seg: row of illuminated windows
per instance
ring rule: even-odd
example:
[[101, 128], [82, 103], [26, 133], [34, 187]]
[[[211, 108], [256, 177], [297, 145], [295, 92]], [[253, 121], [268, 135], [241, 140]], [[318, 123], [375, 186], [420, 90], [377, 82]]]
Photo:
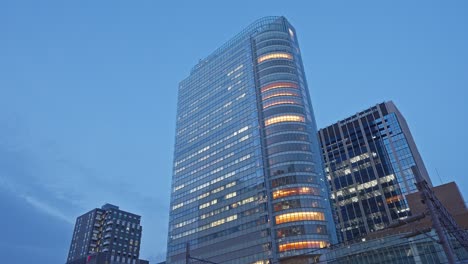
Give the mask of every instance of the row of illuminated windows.
[[227, 124], [233, 120], [233, 117], [230, 117], [224, 120], [220, 120], [220, 122], [218, 122], [218, 124], [211, 129], [206, 129], [200, 134], [198, 134], [198, 128], [193, 129], [189, 134], [189, 136], [194, 133], [197, 133], [197, 135], [191, 138], [186, 142], [189, 143], [189, 144], [197, 140], [214, 131], [224, 125]]
[[[177, 141], [188, 140], [188, 142], [193, 142], [202, 138], [219, 130], [222, 126], [226, 126], [235, 118], [240, 118], [242, 114], [244, 117], [248, 113], [250, 106], [249, 104], [244, 104], [241, 108], [237, 107], [235, 112], [231, 109], [215, 115], [202, 125], [196, 125], [195, 123], [201, 122], [199, 119], [199, 116], [192, 117], [189, 121], [185, 121], [185, 123], [179, 122], [177, 123], [177, 127], [184, 127], [188, 126], [190, 132], [187, 134], [177, 136]], [[239, 100], [245, 98], [246, 94], [245, 93], [241, 95], [235, 100]], [[193, 120], [197, 120], [199, 121], [193, 121], [193, 123], [188, 123]]]
[[174, 235], [172, 237], [173, 240], [181, 238], [192, 234], [212, 228], [237, 219], [237, 214], [233, 214], [235, 215], [228, 216], [228, 217], [217, 220], [205, 225]]
[[[253, 155], [248, 154], [229, 163], [224, 165], [217, 168], [198, 177], [192, 179], [188, 181], [184, 181], [186, 186], [210, 175], [212, 175], [229, 167], [249, 159]], [[181, 182], [184, 178], [191, 177], [197, 172], [201, 171], [201, 169], [197, 169], [192, 171], [191, 172], [181, 176], [176, 179], [177, 182]], [[209, 168], [211, 169], [212, 166], [205, 166], [207, 165], [203, 166], [204, 169]]]
[[[226, 125], [223, 129], [216, 131], [209, 137], [205, 137], [191, 144], [188, 144], [189, 140], [193, 139], [188, 137], [184, 138], [178, 137], [176, 139], [176, 151], [175, 156], [180, 159], [189, 155], [186, 154], [193, 154], [194, 149], [197, 149], [204, 145], [210, 144], [209, 145], [213, 144], [218, 141], [223, 141], [223, 140], [232, 138], [235, 136], [230, 135], [231, 131], [235, 131], [241, 126], [245, 125], [247, 122], [244, 121], [246, 117], [236, 117], [233, 121]], [[245, 112], [247, 113], [248, 108]]]
[[[240, 166], [235, 170], [231, 172], [226, 174], [223, 176], [219, 177], [219, 180], [227, 176], [225, 175], [230, 175], [239, 174], [245, 171], [247, 171], [251, 170], [251, 169], [256, 167], [256, 164], [254, 163], [252, 163], [244, 166]], [[256, 175], [254, 174], [250, 175], [253, 177], [256, 177]], [[207, 176], [209, 176], [208, 174]]]
[[[250, 159], [250, 158], [254, 156], [252, 154], [248, 154], [234, 160], [230, 159], [225, 162], [232, 160], [231, 162], [218, 165], [220, 167], [214, 168], [213, 167], [215, 166], [211, 166], [203, 165], [203, 169], [197, 169], [190, 171], [190, 173], [185, 174], [181, 176], [177, 179], [176, 180], [177, 183], [181, 182], [185, 179], [185, 186], [189, 186], [192, 183], [201, 179], [219, 172], [220, 171], [224, 170], [234, 165]], [[199, 171], [200, 173], [204, 171], [204, 169], [213, 169], [209, 172], [207, 172], [197, 177], [190, 180], [186, 179], [185, 178], [191, 177], [195, 177]], [[238, 151], [242, 151], [242, 152], [238, 154], [244, 154], [244, 153], [252, 151], [250, 146], [245, 146]]]
[[[196, 171], [199, 170], [201, 170], [208, 167], [213, 165], [219, 162], [229, 158], [229, 157], [234, 156], [234, 152], [231, 152], [215, 160], [210, 163], [206, 164], [203, 166], [198, 166]], [[201, 161], [195, 161], [191, 163], [179, 168], [180, 169], [175, 170], [174, 174], [176, 175], [185, 170], [196, 164], [198, 164], [199, 165]]]
[[[222, 199], [220, 198], [218, 198], [200, 205], [199, 204], [199, 208], [200, 210], [208, 207], [212, 205], [218, 204], [216, 203], [220, 200]], [[235, 192], [233, 192], [228, 194], [223, 197], [225, 201], [226, 200], [236, 196], [238, 194]]]
[[[191, 240], [188, 242], [192, 245], [194, 245], [208, 241], [224, 236], [226, 236], [234, 233], [252, 228], [266, 223], [267, 221], [266, 216], [262, 216], [255, 220], [251, 221], [238, 225], [228, 228], [222, 229], [221, 231], [212, 233], [208, 235]], [[186, 242], [183, 243], [173, 244], [168, 247], [168, 252], [173, 252], [182, 249], [186, 247]], [[262, 237], [265, 232], [266, 237], [269, 233], [265, 230], [261, 231]]]
[[261, 63], [268, 60], [275, 59], [285, 59], [292, 60], [293, 58], [292, 54], [281, 52], [277, 52], [275, 53], [271, 53], [261, 56], [257, 58], [257, 63]]
[[301, 77], [297, 74], [287, 73], [277, 73], [269, 75], [263, 77], [259, 80], [259, 84], [262, 86], [263, 86], [272, 82], [284, 81], [291, 82], [299, 82]]
[[299, 115], [280, 115], [282, 116], [278, 116], [270, 118], [269, 118], [264, 121], [266, 127], [267, 126], [284, 122], [305, 122], [305, 118], [303, 116]]
[[197, 221], [200, 219], [205, 219], [219, 214], [226, 211], [237, 208], [255, 201], [259, 199], [259, 196], [252, 196], [239, 201], [238, 201], [234, 203], [227, 206], [222, 207], [206, 213], [194, 218], [190, 219], [174, 224], [173, 226], [175, 229], [178, 228], [188, 225]]
[[285, 114], [299, 114], [303, 115], [305, 114], [305, 110], [302, 106], [298, 105], [283, 105], [278, 107], [266, 109], [263, 113], [264, 118], [266, 119], [272, 116], [275, 116]]
[[302, 105], [302, 103], [300, 99], [298, 98], [275, 98], [274, 100], [270, 100], [267, 102], [263, 103], [263, 109], [267, 109], [267, 108], [279, 105]]
[[[200, 103], [200, 104], [196, 106], [194, 105], [201, 100], [197, 100], [188, 107], [190, 111], [183, 114], [179, 114], [178, 124], [182, 124], [188, 122], [186, 119], [194, 116], [195, 115], [206, 114], [202, 118], [190, 124], [188, 127], [197, 127], [196, 125], [199, 121], [202, 122], [211, 116], [214, 116], [225, 109], [224, 106], [219, 106], [220, 103], [222, 103], [222, 100], [226, 101], [231, 99], [230, 94], [223, 91], [218, 92], [219, 95], [208, 93], [206, 93], [202, 100], [204, 103]], [[240, 86], [238, 85], [243, 82], [239, 81], [234, 84], [227, 87], [227, 90], [231, 90], [233, 87], [233, 85], [238, 86], [238, 92], [246, 88], [244, 85]], [[181, 129], [177, 132], [183, 133], [188, 130]], [[183, 101], [182, 103], [179, 99], [179, 105], [186, 105]], [[212, 98], [216, 98], [216, 100], [210, 100], [210, 95]], [[211, 109], [212, 111], [207, 112], [206, 109]], [[208, 104], [205, 102], [204, 101], [208, 101]], [[223, 88], [224, 91], [226, 88]], [[216, 90], [220, 88], [214, 89]]]
[[[212, 166], [217, 163], [226, 159], [234, 155], [234, 151], [233, 153], [228, 154], [208, 164], [206, 164], [200, 167], [200, 163], [206, 159], [201, 159], [197, 161], [195, 161], [179, 169], [179, 173], [182, 169], [182, 168], [186, 169], [191, 167], [195, 165], [197, 165], [197, 169], [191, 171], [191, 174], [196, 173], [196, 172]], [[250, 137], [249, 135], [245, 135], [236, 141], [233, 142], [225, 145], [224, 148], [218, 149], [214, 155], [210, 155], [210, 156], [214, 156], [220, 152], [225, 151], [234, 146], [246, 140]], [[235, 150], [239, 152], [248, 147], [243, 147], [245, 148], [239, 148]]]
[[238, 66], [234, 69], [227, 73], [227, 76], [229, 76], [236, 72], [237, 71], [243, 68], [245, 66], [242, 64]]
[[175, 161], [174, 166], [176, 167], [180, 164], [214, 147], [220, 144], [233, 137], [237, 136], [237, 135], [246, 131], [249, 129], [249, 126], [246, 126], [234, 132], [230, 135], [220, 140], [219, 140], [212, 144], [208, 146], [206, 146], [202, 148], [190, 155], [184, 158], [177, 161]]
[[175, 205], [172, 208], [172, 210], [175, 210], [179, 208], [189, 204], [195, 201], [197, 201], [205, 198], [213, 194], [215, 194], [228, 188], [232, 187], [236, 185], [236, 183], [235, 181], [219, 187], [211, 191], [198, 195], [198, 196], [191, 199]]
[[314, 248], [325, 248], [328, 244], [328, 242], [324, 241], [301, 241], [299, 242], [295, 242], [280, 244], [279, 247], [279, 251], [281, 252], [293, 250], [307, 249]]
[[320, 194], [320, 190], [316, 188], [312, 187], [297, 187], [295, 188], [290, 188], [277, 190], [273, 192], [273, 199], [277, 199], [285, 197], [293, 196], [298, 195], [312, 195], [319, 196]]
[[[246, 82], [246, 78], [242, 78], [237, 80], [231, 80], [227, 82], [222, 82], [215, 86], [216, 88], [212, 86], [208, 86], [203, 92], [204, 96], [198, 99], [192, 97], [197, 95], [193, 93], [193, 92], [186, 96], [187, 97], [183, 99], [179, 98], [178, 104], [179, 116], [178, 122], [188, 122], [190, 117], [197, 116], [201, 117], [205, 115], [208, 108], [213, 110], [218, 109], [226, 102], [233, 99], [234, 95], [241, 93], [247, 88]], [[194, 86], [192, 90], [200, 87]], [[217, 114], [213, 112], [212, 114]]]
[[277, 90], [279, 91], [274, 91], [270, 92], [267, 94], [262, 95], [262, 100], [265, 100], [276, 97], [282, 97], [289, 96], [298, 97], [302, 96], [298, 92], [289, 90]]
[[[190, 191], [182, 193], [183, 194], [173, 195], [174, 198], [172, 199], [176, 199], [184, 196], [189, 193], [193, 193], [194, 192], [208, 187], [211, 185], [216, 183], [233, 176], [234, 174], [235, 176], [235, 171], [234, 171], [214, 179], [208, 182], [206, 182], [191, 189]], [[183, 186], [182, 188], [186, 186], [183, 184], [178, 186]]]
[[275, 219], [276, 224], [281, 224], [290, 222], [305, 221], [324, 221], [325, 219], [324, 214], [321, 212], [296, 212], [292, 213], [287, 213], [276, 216]]
[[[216, 95], [221, 94], [226, 88], [226, 82], [230, 82], [234, 84], [239, 84], [239, 81], [234, 83], [232, 79], [223, 76], [216, 79], [212, 78], [213, 76], [200, 76], [199, 79], [203, 79], [205, 83], [197, 82], [198, 81], [192, 82], [185, 86], [188, 88], [185, 92], [181, 92], [179, 96], [179, 105], [184, 106], [188, 106], [188, 109], [192, 109], [197, 105], [201, 105], [211, 97], [216, 97]], [[186, 113], [182, 113], [181, 117], [185, 118], [190, 112]], [[203, 90], [203, 93], [193, 93], [197, 90]], [[204, 86], [207, 89], [203, 89]]]
[[243, 217], [247, 217], [257, 213], [263, 213], [266, 209], [266, 205], [263, 206], [260, 206], [246, 210], [240, 213], [234, 214], [230, 216], [213, 221], [209, 223], [187, 231], [171, 235], [172, 239], [178, 239], [195, 233], [224, 224]]
[[275, 212], [292, 209], [299, 208], [323, 208], [321, 201], [314, 199], [306, 198], [302, 198], [300, 199], [296, 199], [281, 201], [274, 204], [273, 207]]
[[261, 90], [262, 93], [273, 89], [286, 88], [293, 88], [298, 89], [299, 87], [296, 83], [290, 82], [276, 82], [269, 84], [262, 87]]

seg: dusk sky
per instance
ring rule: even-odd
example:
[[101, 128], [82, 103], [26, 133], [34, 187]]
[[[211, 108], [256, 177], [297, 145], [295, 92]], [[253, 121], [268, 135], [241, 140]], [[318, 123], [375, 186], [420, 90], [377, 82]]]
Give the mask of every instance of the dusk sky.
[[468, 198], [468, 176], [463, 166], [468, 164], [468, 17], [468, 1], [409, 1], [405, 0], [389, 1], [153, 1], [88, 0], [46, 1], [0, 0], [0, 227], [0, 254], [2, 263], [36, 263], [65, 264], [76, 217], [105, 203], [117, 204], [121, 209], [142, 215], [143, 235], [141, 256], [154, 262], [164, 260], [166, 247], [178, 84], [189, 72], [192, 66], [258, 18], [271, 15], [283, 15], [296, 27], [318, 127], [323, 127], [383, 101], [393, 100], [406, 118], [434, 185], [456, 180], [464, 197]]

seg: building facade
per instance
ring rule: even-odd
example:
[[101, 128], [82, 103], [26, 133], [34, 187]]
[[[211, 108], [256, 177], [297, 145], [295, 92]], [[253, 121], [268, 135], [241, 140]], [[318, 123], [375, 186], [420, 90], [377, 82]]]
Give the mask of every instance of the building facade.
[[[430, 229], [433, 225], [430, 215], [423, 218], [397, 227], [384, 229], [379, 231], [370, 233], [359, 241], [347, 242], [332, 248], [325, 254], [321, 256], [319, 263], [339, 264], [356, 263], [396, 263], [406, 264], [449, 263], [443, 248], [435, 231]], [[455, 181], [431, 188], [437, 198], [452, 216], [458, 225], [463, 230], [468, 230], [468, 211], [466, 204]], [[457, 263], [468, 263], [468, 248], [464, 248], [453, 235], [453, 231], [447, 231], [448, 236], [448, 240], [453, 251]], [[427, 211], [427, 205], [422, 202], [421, 195], [419, 191], [406, 196], [407, 201], [413, 215], [419, 215]]]
[[139, 255], [142, 230], [140, 223], [141, 216], [120, 210], [117, 206], [109, 204], [105, 204], [101, 208], [97, 208], [82, 215], [77, 218], [66, 264], [82, 264], [86, 263], [93, 264], [113, 264], [122, 263], [133, 264], [146, 263], [139, 259]]
[[416, 166], [419, 170], [422, 177], [431, 185], [431, 181], [416, 146], [406, 121], [393, 102], [386, 102], [377, 105], [325, 128], [319, 130], [319, 135], [327, 178], [331, 189], [331, 198], [335, 216], [336, 227], [340, 240], [345, 241], [353, 240], [371, 232], [383, 229], [395, 220], [411, 215], [405, 196], [416, 191], [415, 178], [411, 167]]
[[336, 241], [327, 187], [324, 176], [319, 145], [316, 135], [317, 131], [295, 30], [284, 17], [265, 17], [253, 23], [206, 58], [199, 62], [179, 85], [176, 133], [168, 241], [167, 263], [185, 263], [188, 243], [190, 256], [218, 263], [281, 263], [304, 261], [315, 254], [304, 254], [312, 252], [320, 253], [320, 249]]

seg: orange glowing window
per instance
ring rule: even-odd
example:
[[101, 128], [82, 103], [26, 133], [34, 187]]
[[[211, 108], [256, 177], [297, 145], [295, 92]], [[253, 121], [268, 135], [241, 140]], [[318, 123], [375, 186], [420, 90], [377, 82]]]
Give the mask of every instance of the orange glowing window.
[[285, 96], [298, 96], [298, 94], [297, 93], [287, 92], [275, 92], [277, 93], [273, 93], [265, 96], [261, 99], [264, 100], [269, 99], [274, 97]]
[[261, 88], [261, 92], [264, 92], [272, 89], [281, 88], [298, 88], [298, 85], [294, 83], [288, 82], [274, 82], [276, 83], [269, 84]]
[[291, 222], [304, 221], [312, 220], [319, 221], [324, 221], [325, 219], [324, 214], [321, 212], [297, 212], [293, 213], [288, 213], [279, 215], [275, 217], [276, 224], [279, 224]]
[[279, 52], [277, 53], [272, 53], [261, 56], [256, 60], [258, 61], [256, 62], [261, 63], [265, 61], [273, 59], [287, 59], [292, 60], [292, 55], [288, 53]]
[[300, 242], [296, 242], [281, 244], [279, 246], [279, 251], [281, 252], [285, 251], [301, 249], [312, 248], [324, 248], [326, 247], [328, 243], [325, 241], [298, 241]]
[[275, 101], [267, 103], [266, 102], [263, 106], [263, 109], [265, 109], [272, 106], [284, 104], [298, 104], [297, 102], [290, 100], [282, 100], [278, 101]]
[[398, 196], [393, 196], [386, 199], [387, 204], [393, 203], [398, 201], [402, 200], [402, 196], [400, 195], [396, 195]]
[[281, 189], [273, 192], [273, 199], [277, 199], [279, 198], [291, 196], [296, 195], [300, 195], [309, 194], [318, 195], [320, 194], [318, 189], [310, 187], [298, 187], [300, 188], [295, 188]]
[[278, 123], [283, 122], [304, 122], [305, 120], [303, 116], [295, 115], [281, 115], [283, 116], [278, 116], [270, 118], [265, 120], [265, 126], [267, 126]]

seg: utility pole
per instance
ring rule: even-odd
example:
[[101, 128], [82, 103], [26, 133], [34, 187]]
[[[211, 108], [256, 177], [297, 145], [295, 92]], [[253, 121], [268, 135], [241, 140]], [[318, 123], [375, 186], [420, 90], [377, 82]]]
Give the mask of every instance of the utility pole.
[[[434, 194], [432, 189], [431, 189], [426, 181], [422, 178], [418, 168], [414, 166], [411, 168], [416, 180], [416, 185], [418, 189], [421, 194], [422, 201], [427, 207], [432, 222], [432, 226], [436, 232], [439, 242], [442, 246], [449, 263], [450, 264], [454, 264], [456, 259], [452, 248], [449, 243], [448, 236], [445, 232], [442, 226], [441, 221], [442, 217], [452, 217], [449, 215], [445, 215], [439, 216], [439, 212], [436, 211], [434, 204], [436, 202], [441, 203]], [[445, 209], [444, 213], [448, 213]]]

